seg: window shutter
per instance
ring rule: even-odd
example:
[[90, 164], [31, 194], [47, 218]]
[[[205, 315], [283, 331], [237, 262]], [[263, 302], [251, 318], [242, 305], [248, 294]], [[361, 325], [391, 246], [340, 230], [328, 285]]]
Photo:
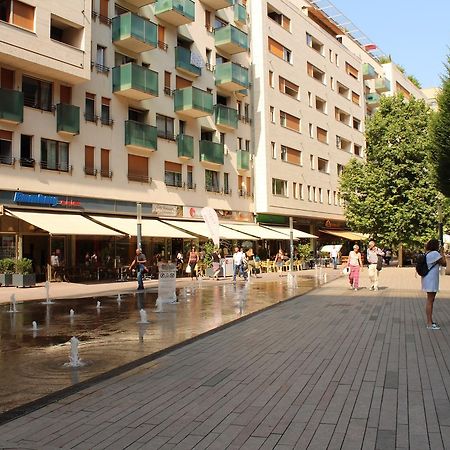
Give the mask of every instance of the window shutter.
[[268, 40], [269, 48], [269, 52], [281, 58], [283, 58], [284, 53], [284, 49], [282, 45], [271, 38], [269, 36]]
[[129, 154], [128, 157], [128, 174], [136, 176], [148, 177], [148, 158]]
[[110, 150], [101, 148], [101, 169], [102, 173], [108, 173], [110, 169], [109, 170], [110, 165], [109, 164]]
[[34, 29], [34, 16], [35, 8], [31, 6], [16, 0], [14, 0], [13, 5], [13, 24], [31, 31], [35, 30]]
[[1, 87], [7, 89], [14, 89], [14, 71], [2, 68], [1, 71]]
[[181, 164], [168, 161], [165, 161], [165, 171], [178, 173], [182, 173], [182, 166]]
[[85, 146], [85, 168], [88, 169], [93, 169], [94, 167], [94, 147], [90, 146]]
[[178, 76], [176, 76], [176, 89], [181, 89], [192, 86], [192, 81], [188, 80]]
[[60, 102], [66, 104], [71, 104], [72, 98], [71, 100], [72, 92], [72, 88], [69, 86], [60, 85]]

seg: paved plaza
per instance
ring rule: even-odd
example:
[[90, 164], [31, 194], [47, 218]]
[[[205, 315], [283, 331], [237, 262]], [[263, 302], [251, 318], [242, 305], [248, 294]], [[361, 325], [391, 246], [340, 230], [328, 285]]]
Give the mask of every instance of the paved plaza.
[[100, 449], [295, 449], [450, 449], [450, 354], [449, 341], [450, 319], [450, 276], [441, 277], [442, 289], [435, 304], [435, 318], [442, 326], [441, 331], [430, 331], [425, 328], [424, 299], [413, 269], [386, 268], [381, 272], [380, 291], [368, 291], [367, 268], [362, 275], [362, 289], [356, 292], [350, 290], [345, 278], [341, 277], [311, 292], [283, 303], [175, 350], [153, 361], [114, 378], [103, 381], [5, 424], [0, 427], [0, 448], [52, 449], [57, 448]]

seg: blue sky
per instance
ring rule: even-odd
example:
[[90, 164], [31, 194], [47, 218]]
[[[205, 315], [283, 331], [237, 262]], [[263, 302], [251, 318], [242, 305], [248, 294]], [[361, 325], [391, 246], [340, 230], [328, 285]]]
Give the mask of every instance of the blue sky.
[[443, 63], [450, 52], [450, 0], [431, 0], [427, 1], [411, 0], [378, 0], [374, 1], [362, 0], [332, 0], [331, 2], [374, 42], [383, 52], [392, 56], [393, 61], [403, 66], [408, 74], [414, 75], [421, 83], [423, 87], [432, 87], [441, 85], [440, 75], [444, 73]]

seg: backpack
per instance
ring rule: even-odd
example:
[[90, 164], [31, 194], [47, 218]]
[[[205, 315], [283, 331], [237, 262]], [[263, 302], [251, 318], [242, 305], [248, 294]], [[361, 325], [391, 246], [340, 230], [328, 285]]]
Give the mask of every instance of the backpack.
[[424, 277], [429, 273], [430, 269], [434, 267], [440, 261], [435, 261], [429, 269], [426, 259], [426, 254], [422, 254], [417, 255], [416, 264], [416, 271], [419, 276]]

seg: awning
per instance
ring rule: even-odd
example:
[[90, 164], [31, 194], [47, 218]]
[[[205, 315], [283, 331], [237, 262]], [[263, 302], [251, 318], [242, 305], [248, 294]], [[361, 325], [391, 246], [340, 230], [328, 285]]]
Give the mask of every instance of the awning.
[[364, 234], [359, 233], [350, 231], [338, 231], [320, 230], [321, 232], [335, 236], [340, 237], [344, 239], [354, 241], [366, 240], [370, 237], [369, 236]]
[[[163, 222], [156, 219], [142, 219], [142, 237], [173, 238], [182, 238], [191, 239], [195, 237], [177, 229]], [[93, 216], [92, 214], [91, 218], [101, 223], [131, 236], [137, 236], [137, 222], [136, 218], [126, 218], [103, 216]]]
[[244, 233], [246, 233], [258, 239], [275, 240], [289, 240], [290, 236], [272, 229], [261, 226], [254, 224], [227, 224], [226, 227]]
[[[163, 221], [172, 226], [178, 227], [191, 233], [208, 238], [210, 237], [209, 229], [205, 223], [201, 221], [185, 221], [165, 220]], [[255, 240], [255, 237], [243, 233], [238, 230], [227, 227], [229, 226], [219, 225], [219, 233], [220, 239], [239, 240]]]
[[107, 236], [122, 236], [122, 234], [100, 225], [85, 217], [79, 214], [57, 213], [31, 212], [25, 211], [7, 210], [7, 214], [20, 219], [46, 231], [53, 235], [84, 235]]
[[[319, 237], [302, 231], [301, 230], [293, 229], [293, 237], [297, 239], [316, 239]], [[268, 226], [264, 225], [264, 227], [287, 235], [290, 236], [290, 228], [288, 227], [280, 227]]]
[[[325, 253], [331, 253], [332, 248], [333, 250], [333, 245], [325, 245], [321, 247], [320, 252]], [[341, 251], [342, 245], [338, 244], [340, 245], [334, 245], [336, 251], [339, 252]]]

